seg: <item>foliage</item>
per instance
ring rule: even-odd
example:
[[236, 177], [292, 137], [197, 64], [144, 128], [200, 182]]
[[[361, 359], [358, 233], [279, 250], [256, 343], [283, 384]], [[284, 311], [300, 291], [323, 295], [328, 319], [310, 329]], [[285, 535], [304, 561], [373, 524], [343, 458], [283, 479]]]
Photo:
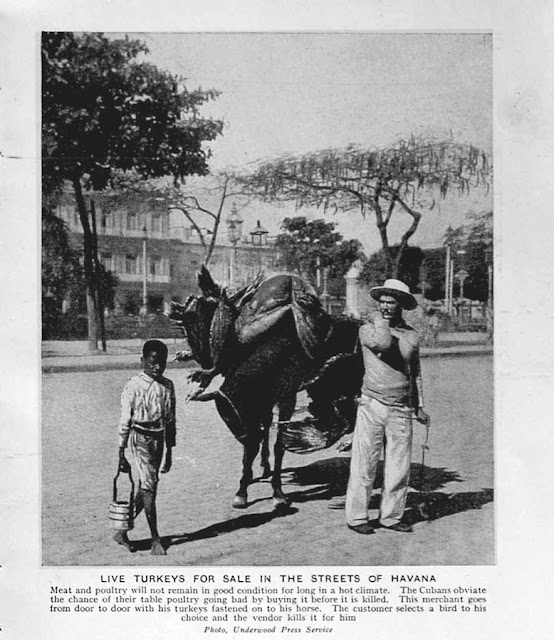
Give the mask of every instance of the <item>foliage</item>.
[[181, 79], [138, 59], [149, 51], [139, 40], [108, 38], [99, 33], [54, 33], [44, 33], [42, 43], [42, 149], [43, 175], [48, 185], [87, 176], [95, 189], [103, 189], [108, 182], [113, 169], [134, 170], [144, 177], [171, 175], [179, 179], [191, 174], [208, 174], [209, 151], [203, 150], [203, 142], [215, 139], [222, 131], [223, 122], [201, 117], [199, 111], [201, 106], [219, 95], [216, 91], [188, 90]]
[[488, 299], [489, 269], [493, 259], [493, 211], [478, 212], [469, 212], [463, 225], [454, 229], [449, 229], [445, 241], [451, 243], [455, 274], [462, 269], [466, 270], [469, 274], [464, 283], [464, 297], [484, 301]]
[[77, 253], [71, 248], [67, 228], [64, 222], [56, 216], [47, 208], [43, 207], [42, 214], [42, 253], [41, 272], [43, 307], [45, 298], [49, 298], [52, 302], [48, 303], [59, 308], [64, 297], [77, 289], [82, 278], [82, 272]]
[[[493, 228], [492, 229], [493, 216], [492, 211], [477, 213], [471, 212], [467, 214], [465, 222], [456, 228], [449, 227], [445, 234], [444, 241], [445, 245], [450, 245], [455, 274], [462, 269], [466, 270], [469, 274], [464, 283], [464, 297], [476, 300], [484, 301], [488, 299], [489, 275], [489, 267], [492, 263]], [[446, 246], [438, 248], [425, 250], [420, 279], [424, 279], [427, 285], [426, 290], [426, 297], [431, 300], [445, 299], [445, 284]], [[455, 279], [454, 284], [454, 296], [457, 297], [459, 290], [459, 280]]]
[[118, 200], [128, 203], [130, 198], [137, 197], [161, 202], [171, 211], [180, 211], [197, 235], [204, 252], [204, 265], [208, 266], [216, 244], [221, 224], [230, 201], [235, 205], [242, 200], [242, 207], [247, 203], [241, 188], [229, 173], [223, 171], [193, 178], [186, 181], [175, 181], [167, 178], [143, 179], [135, 172], [114, 172], [112, 179], [113, 189], [110, 193], [114, 202]]
[[200, 116], [200, 108], [219, 94], [215, 90], [187, 90], [182, 79], [157, 68], [144, 60], [148, 50], [139, 40], [106, 38], [102, 33], [47, 32], [43, 34], [41, 51], [42, 69], [42, 160], [43, 196], [45, 201], [69, 181], [73, 190], [84, 235], [84, 270], [89, 310], [89, 343], [94, 349], [100, 331], [104, 348], [103, 325], [103, 300], [93, 212], [89, 211], [83, 192], [89, 190], [97, 191], [112, 185], [115, 172], [134, 172], [142, 178], [170, 176], [177, 182], [192, 174], [208, 174], [209, 149], [204, 149], [204, 143], [215, 139], [222, 132], [223, 122]]
[[[85, 299], [86, 285], [78, 253], [71, 245], [68, 230], [65, 222], [52, 213], [51, 209], [43, 206], [42, 213], [42, 256], [41, 265], [43, 333], [45, 337], [58, 334], [60, 325], [78, 321], [78, 314], [83, 312], [86, 307]], [[115, 291], [118, 281], [115, 275], [108, 271], [101, 264], [101, 285], [107, 307], [112, 308], [114, 300]], [[67, 299], [70, 303], [70, 311], [62, 321], [62, 302]]]
[[[399, 264], [397, 278], [401, 280], [407, 284], [412, 292], [416, 292], [420, 291], [420, 280], [421, 266], [425, 257], [423, 251], [418, 247], [408, 246], [403, 252]], [[376, 286], [382, 284], [388, 277], [387, 264], [383, 249], [381, 249], [370, 256], [367, 262], [365, 263], [359, 276], [362, 281], [372, 286]], [[394, 260], [400, 248], [398, 244], [389, 248]]]
[[306, 217], [284, 218], [282, 225], [284, 232], [277, 236], [275, 246], [279, 253], [279, 267], [302, 273], [307, 273], [313, 276], [317, 273], [318, 267], [322, 269], [329, 268], [329, 277], [337, 277], [345, 274], [355, 260], [362, 256], [361, 245], [357, 240], [344, 240], [342, 235], [335, 231], [335, 223], [328, 223], [320, 219], [308, 222]]
[[438, 247], [440, 248], [424, 249], [424, 261], [422, 265], [422, 269], [423, 275], [419, 278], [425, 280], [426, 286], [425, 296], [430, 300], [440, 300], [445, 298], [445, 271], [446, 251], [444, 247]]
[[[267, 201], [294, 201], [297, 207], [314, 206], [330, 212], [359, 210], [365, 220], [372, 213], [380, 235], [388, 276], [397, 276], [402, 255], [419, 224], [422, 214], [421, 209], [433, 209], [437, 197], [444, 197], [450, 193], [465, 195], [473, 188], [483, 186], [488, 192], [491, 167], [487, 154], [472, 146], [448, 140], [437, 141], [414, 136], [385, 148], [363, 148], [352, 145], [344, 149], [329, 149], [303, 155], [287, 156], [258, 163], [241, 179], [251, 193]], [[388, 234], [389, 223], [397, 211], [407, 214], [409, 223], [401, 237], [396, 255], [392, 255]]]
[[[482, 301], [487, 300], [489, 279], [488, 268], [492, 258], [492, 212], [475, 213], [469, 212], [463, 224], [455, 228], [449, 227], [445, 234], [445, 244], [450, 244], [455, 273], [464, 268], [469, 274], [464, 283], [464, 297]], [[425, 280], [425, 296], [430, 300], [445, 299], [445, 289], [446, 247], [422, 250], [417, 247], [408, 246], [404, 253], [400, 262], [398, 277], [409, 285], [411, 290], [417, 292], [421, 290], [421, 282]], [[387, 277], [386, 262], [382, 249], [371, 256], [363, 268], [359, 278], [371, 285], [381, 282]], [[459, 292], [459, 281], [455, 279], [454, 296]], [[393, 258], [398, 250], [397, 245], [391, 247]]]

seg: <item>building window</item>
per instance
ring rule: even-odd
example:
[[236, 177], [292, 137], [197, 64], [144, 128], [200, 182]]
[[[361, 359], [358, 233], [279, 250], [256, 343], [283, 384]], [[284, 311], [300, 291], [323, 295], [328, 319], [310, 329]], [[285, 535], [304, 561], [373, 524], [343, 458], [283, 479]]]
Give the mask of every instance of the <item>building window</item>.
[[155, 295], [151, 295], [153, 296], [148, 296], [148, 311], [151, 313], [159, 313], [163, 311], [163, 296]]
[[125, 261], [125, 272], [128, 274], [136, 274], [137, 272], [137, 260], [136, 256], [131, 255], [127, 255]]
[[101, 262], [105, 269], [109, 271], [113, 271], [113, 257], [111, 253], [102, 253], [101, 258]]
[[161, 227], [161, 215], [158, 213], [154, 213], [153, 215], [152, 213], [151, 224], [151, 230], [154, 232], [159, 232], [162, 230]]
[[127, 212], [127, 230], [136, 230], [137, 228], [137, 216], [135, 212]]
[[138, 315], [141, 304], [140, 306], [140, 301], [137, 296], [129, 295], [125, 300], [123, 307], [125, 313], [129, 315]]
[[112, 228], [113, 226], [113, 216], [111, 212], [102, 212], [101, 220], [101, 224], [103, 228]]
[[150, 267], [149, 271], [150, 275], [154, 276], [162, 274], [162, 262], [161, 257], [157, 256], [152, 256], [150, 259]]

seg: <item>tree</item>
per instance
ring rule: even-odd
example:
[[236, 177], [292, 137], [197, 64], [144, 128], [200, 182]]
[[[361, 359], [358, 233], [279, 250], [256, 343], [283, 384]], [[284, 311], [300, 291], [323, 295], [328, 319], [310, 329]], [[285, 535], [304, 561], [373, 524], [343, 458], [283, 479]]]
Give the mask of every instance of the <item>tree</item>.
[[80, 266], [77, 253], [70, 247], [68, 232], [65, 223], [51, 212], [46, 206], [42, 208], [42, 245], [41, 278], [43, 321], [43, 326], [48, 323], [61, 312], [62, 300], [77, 291], [82, 280], [82, 270]]
[[344, 240], [342, 235], [335, 231], [335, 223], [328, 223], [320, 219], [308, 222], [306, 217], [284, 218], [282, 225], [284, 232], [277, 236], [275, 245], [280, 257], [278, 263], [280, 267], [314, 276], [321, 269], [328, 268], [330, 277], [337, 277], [345, 274], [356, 259], [362, 257], [361, 244], [356, 240]]
[[[401, 259], [410, 239], [417, 229], [422, 216], [422, 209], [433, 209], [437, 197], [445, 197], [449, 194], [466, 194], [473, 188], [481, 186], [488, 190], [491, 167], [487, 154], [472, 146], [448, 140], [437, 141], [414, 136], [386, 148], [362, 148], [352, 145], [344, 149], [330, 149], [302, 155], [287, 156], [258, 163], [251, 172], [241, 177], [243, 182], [250, 192], [267, 201], [294, 201], [298, 207], [313, 206], [329, 211], [359, 211], [365, 220], [373, 213], [380, 236], [388, 277], [398, 276]], [[398, 216], [397, 211], [407, 214], [408, 224], [400, 239], [397, 252], [393, 255], [389, 235], [389, 223]]]
[[[492, 267], [493, 219], [492, 211], [476, 213], [469, 211], [463, 224], [455, 228], [449, 227], [446, 231], [444, 238], [444, 246], [431, 249], [424, 249], [424, 260], [421, 267], [420, 280], [426, 280], [426, 297], [431, 300], [439, 300], [446, 298], [445, 287], [446, 263], [447, 255], [446, 246], [450, 245], [450, 255], [454, 263], [454, 274], [463, 269], [469, 273], [464, 283], [464, 297], [482, 301], [488, 300], [489, 292], [489, 267]], [[455, 285], [454, 292], [459, 291], [459, 280]]]
[[425, 297], [432, 301], [440, 300], [445, 298], [445, 271], [446, 251], [445, 247], [439, 247], [424, 250], [424, 261], [422, 267], [424, 274], [423, 278], [426, 284]]
[[[41, 264], [43, 332], [53, 331], [59, 323], [63, 310], [63, 302], [68, 300], [71, 304], [71, 308], [81, 310], [86, 308], [86, 286], [78, 252], [71, 246], [68, 229], [64, 221], [59, 218], [47, 207], [42, 208], [42, 255]], [[100, 265], [100, 281], [105, 302], [108, 307], [113, 307], [115, 291], [118, 281], [115, 275]]]
[[130, 176], [128, 172], [121, 178], [116, 180], [117, 192], [122, 199], [126, 198], [129, 194], [136, 195], [140, 193], [144, 197], [164, 202], [169, 210], [180, 211], [197, 234], [204, 252], [203, 265], [208, 266], [214, 250], [224, 213], [229, 202], [237, 203], [245, 195], [230, 173], [222, 171], [217, 173], [199, 177], [186, 182], [163, 179], [153, 180], [143, 180], [138, 176]]
[[[407, 284], [412, 292], [417, 292], [420, 288], [420, 283], [421, 269], [425, 256], [424, 252], [418, 247], [407, 246], [403, 252], [400, 260], [396, 277]], [[368, 260], [364, 265], [360, 274], [360, 279], [367, 284], [374, 286], [380, 285], [388, 277], [387, 260], [383, 248], [370, 256]], [[390, 253], [395, 260], [400, 249], [399, 245], [390, 246]]]
[[489, 268], [492, 264], [493, 240], [493, 211], [485, 211], [480, 213], [469, 212], [464, 223], [455, 229], [449, 228], [445, 238], [445, 244], [450, 244], [454, 256], [456, 272], [463, 269], [469, 273], [464, 283], [464, 296], [474, 300], [487, 301], [489, 296], [490, 277]]
[[200, 109], [204, 103], [217, 97], [217, 91], [187, 90], [182, 79], [159, 69], [140, 58], [148, 53], [146, 46], [138, 40], [108, 38], [98, 33], [73, 34], [51, 32], [42, 35], [42, 158], [43, 192], [45, 200], [68, 182], [72, 189], [84, 234], [83, 249], [89, 323], [89, 348], [96, 351], [100, 336], [104, 348], [101, 270], [97, 252], [96, 222], [93, 198], [88, 199], [86, 194], [102, 190], [109, 186], [115, 170], [135, 172], [143, 178], [171, 176], [177, 181], [194, 174], [204, 175], [208, 173], [209, 152], [203, 145], [222, 133], [222, 121], [201, 117]]

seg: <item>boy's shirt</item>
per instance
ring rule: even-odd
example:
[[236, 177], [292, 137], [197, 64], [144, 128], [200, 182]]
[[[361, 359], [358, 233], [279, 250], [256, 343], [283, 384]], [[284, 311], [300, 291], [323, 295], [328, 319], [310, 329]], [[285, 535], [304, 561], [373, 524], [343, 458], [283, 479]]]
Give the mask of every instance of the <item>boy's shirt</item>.
[[136, 424], [144, 431], [150, 431], [154, 434], [165, 432], [165, 442], [168, 447], [175, 447], [175, 410], [176, 404], [174, 386], [171, 380], [162, 376], [158, 382], [143, 372], [141, 372], [126, 383], [121, 396], [121, 415], [119, 423], [119, 447], [126, 447], [132, 425]]

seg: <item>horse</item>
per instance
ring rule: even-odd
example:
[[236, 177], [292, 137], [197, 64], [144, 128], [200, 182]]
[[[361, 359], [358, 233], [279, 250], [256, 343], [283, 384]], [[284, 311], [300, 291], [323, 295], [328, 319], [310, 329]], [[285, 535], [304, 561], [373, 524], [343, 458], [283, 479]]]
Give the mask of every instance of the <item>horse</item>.
[[[190, 374], [190, 379], [200, 383], [200, 391], [191, 399], [197, 401], [214, 401], [219, 415], [243, 447], [242, 473], [232, 506], [240, 509], [248, 506], [247, 489], [253, 478], [252, 464], [262, 444], [263, 477], [271, 477], [274, 509], [289, 506], [290, 501], [283, 492], [281, 475], [285, 446], [285, 425], [290, 424], [299, 391], [305, 388], [311, 401], [312, 423], [323, 428], [333, 426], [335, 435], [345, 433], [353, 428], [356, 397], [359, 393], [363, 366], [357, 344], [359, 324], [356, 320], [331, 318], [323, 309], [313, 289], [296, 275], [281, 274], [265, 279], [261, 276], [233, 295], [213, 281], [205, 266], [197, 276], [202, 296], [189, 296], [184, 305], [173, 303], [169, 318], [181, 327], [189, 343], [192, 358], [203, 368]], [[278, 411], [278, 425], [274, 449], [274, 467], [272, 473], [269, 464], [269, 433], [275, 407]], [[205, 389], [218, 373], [225, 379], [218, 390], [210, 391]]]

